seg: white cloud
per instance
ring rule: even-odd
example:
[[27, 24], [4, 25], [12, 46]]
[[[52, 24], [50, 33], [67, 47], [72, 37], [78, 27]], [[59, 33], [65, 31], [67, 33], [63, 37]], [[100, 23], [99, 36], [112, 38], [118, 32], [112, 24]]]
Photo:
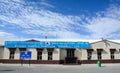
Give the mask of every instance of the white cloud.
[[5, 27], [5, 25], [1, 24], [0, 27]]
[[4, 31], [0, 31], [0, 38], [4, 38], [2, 37], [7, 38], [11, 38], [9, 37], [13, 38], [17, 38], [14, 34], [5, 32]]
[[120, 5], [116, 4], [112, 5], [114, 4], [111, 4], [110, 9], [109, 7], [105, 13], [106, 15], [104, 16], [109, 17], [115, 19], [120, 20]]
[[120, 18], [119, 20], [120, 16], [120, 6], [115, 6], [111, 5], [110, 8], [109, 8], [105, 11], [101, 13], [99, 13], [99, 16], [95, 17], [91, 18], [93, 19], [87, 19], [90, 20], [88, 24], [84, 26], [86, 29], [87, 30], [91, 33], [90, 37], [93, 38], [97, 38], [98, 39], [103, 37], [104, 38], [112, 38], [114, 39], [117, 38], [115, 39], [119, 38], [114, 35], [118, 35], [120, 34], [116, 34], [114, 33], [120, 32], [119, 28], [120, 30]]
[[47, 7], [51, 7], [54, 8], [54, 6], [48, 3], [44, 0], [41, 0], [40, 4]]
[[[118, 5], [112, 5], [104, 11], [96, 13], [96, 16], [94, 17], [89, 18], [86, 16], [84, 16], [81, 20], [81, 17], [79, 16], [68, 15], [64, 15], [60, 13], [53, 12], [47, 9], [39, 8], [36, 6], [30, 6], [29, 2], [25, 2], [24, 0], [0, 0], [0, 21], [3, 21], [8, 23], [8, 24], [4, 24], [4, 27], [9, 28], [6, 26], [11, 25], [14, 27], [21, 27], [22, 31], [19, 31], [26, 34], [35, 35], [45, 36], [46, 34], [51, 37], [56, 37], [56, 33], [58, 38], [72, 38], [89, 39], [98, 39], [102, 37], [105, 38], [114, 38], [116, 35], [116, 38], [119, 38], [120, 35], [115, 33], [120, 32], [120, 6]], [[44, 0], [42, 0], [40, 4], [42, 5], [40, 6], [46, 6], [51, 7], [53, 8], [54, 6], [48, 3]], [[14, 36], [14, 34], [12, 34], [5, 32], [0, 32], [1, 34], [9, 36]], [[82, 33], [84, 32], [86, 32], [90, 34], [88, 34]], [[32, 4], [35, 5], [34, 1]], [[0, 26], [3, 26], [2, 23]], [[0, 36], [3, 37], [5, 36]], [[14, 30], [13, 32], [15, 32]], [[83, 32], [81, 32], [82, 30]], [[84, 21], [85, 20], [87, 21]], [[84, 25], [81, 25], [82, 24]]]
[[40, 26], [49, 27], [53, 27], [57, 26], [62, 28], [62, 27], [66, 28], [64, 27], [69, 27], [71, 23], [72, 24], [76, 24], [75, 23], [77, 24], [77, 20], [76, 22], [75, 19], [78, 20], [80, 20], [78, 18], [80, 17], [74, 16], [76, 17], [72, 16], [65, 16], [61, 14], [52, 12], [50, 11], [45, 10], [41, 10], [40, 9], [39, 14], [28, 14], [23, 17], [29, 22], [27, 22], [29, 26], [30, 24], [32, 26], [33, 25], [37, 27]]
[[78, 33], [72, 31], [64, 30], [66, 29], [62, 30], [64, 29], [60, 30], [54, 30], [56, 31], [52, 30], [49, 31], [45, 30], [30, 30], [24, 31], [29, 34], [40, 35], [41, 36], [42, 34], [42, 37], [48, 36], [48, 38], [52, 37], [56, 38], [67, 39], [81, 39], [79, 38], [85, 39], [86, 38], [87, 40], [88, 36], [81, 35]]
[[[29, 27], [33, 28], [33, 26], [36, 27], [41, 27], [39, 26], [48, 27], [52, 27], [57, 26], [62, 28], [62, 27], [66, 28], [64, 27], [68, 27], [72, 24], [78, 24], [78, 21], [76, 20], [80, 20], [80, 17], [74, 16], [69, 16], [71, 15], [66, 16], [59, 13], [56, 13], [48, 10], [42, 9], [34, 9], [34, 7], [28, 6], [30, 7], [24, 6], [18, 2], [19, 3], [16, 3], [12, 1], [12, 3], [8, 1], [9, 2], [4, 3], [3, 2], [0, 6], [3, 10], [1, 10], [2, 14], [1, 12], [0, 17], [1, 17], [0, 20], [2, 20], [10, 23], [10, 25], [17, 25], [24, 28], [31, 28]], [[23, 4], [25, 3], [23, 2], [22, 2]], [[8, 5], [5, 4], [7, 3]], [[7, 13], [4, 13], [5, 12]]]
[[[57, 33], [62, 34], [58, 36], [62, 38], [64, 37], [66, 38], [73, 37], [78, 37], [79, 35], [79, 34], [73, 31], [71, 31], [71, 28], [74, 28], [70, 25], [79, 25], [79, 21], [81, 20], [79, 16], [65, 15], [58, 13], [53, 12], [45, 9], [38, 9], [34, 7], [29, 6], [25, 6], [22, 4], [28, 5], [26, 4], [22, 1], [14, 2], [13, 0], [11, 1], [7, 0], [6, 2], [2, 1], [1, 2], [0, 7], [4, 10], [0, 10], [1, 14], [0, 15], [1, 18], [0, 19], [2, 21], [4, 21], [15, 27], [18, 26], [16, 27], [21, 27], [26, 30], [30, 33], [28, 34], [33, 34], [33, 33], [28, 31], [30, 29], [37, 29], [44, 30], [44, 29], [47, 31], [42, 31], [42, 33], [49, 32], [49, 36], [50, 35], [54, 37], [55, 36], [54, 33]], [[69, 36], [63, 34], [66, 34], [64, 33], [68, 34]], [[72, 36], [70, 36], [71, 33]], [[6, 26], [7, 28], [7, 25]], [[49, 31], [50, 30], [52, 31]]]
[[85, 26], [92, 34], [93, 32], [92, 36], [97, 38], [98, 36], [98, 38], [102, 37], [106, 37], [111, 34], [119, 30], [120, 28], [120, 21], [115, 19], [114, 19], [103, 17], [95, 19], [94, 20], [90, 22], [91, 23], [86, 26]]

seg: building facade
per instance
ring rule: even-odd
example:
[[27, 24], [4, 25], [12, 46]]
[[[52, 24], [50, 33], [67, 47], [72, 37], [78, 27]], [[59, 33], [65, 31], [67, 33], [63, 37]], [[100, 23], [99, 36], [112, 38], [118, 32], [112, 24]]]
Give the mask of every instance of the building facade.
[[[50, 42], [42, 41], [31, 40], [27, 41], [6, 41], [5, 40], [4, 45], [0, 45], [0, 63], [28, 63], [30, 62], [32, 64], [88, 64], [97, 63], [98, 59], [99, 60], [103, 63], [120, 63], [120, 43], [115, 42], [107, 40], [103, 40], [89, 43], [90, 42], [71, 42], [65, 41], [67, 42], [59, 41], [48, 41]], [[21, 52], [25, 52], [26, 51], [30, 51], [32, 54], [30, 59], [21, 59]]]

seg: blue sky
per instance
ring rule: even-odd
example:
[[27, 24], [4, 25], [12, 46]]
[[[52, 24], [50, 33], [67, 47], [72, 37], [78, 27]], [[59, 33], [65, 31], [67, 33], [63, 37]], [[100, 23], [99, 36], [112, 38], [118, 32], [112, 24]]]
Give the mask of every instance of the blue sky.
[[57, 39], [55, 38], [66, 39], [99, 39], [103, 38], [108, 39], [120, 39], [120, 1], [118, 0], [0, 0], [0, 38], [44, 38], [46, 35], [48, 38]]

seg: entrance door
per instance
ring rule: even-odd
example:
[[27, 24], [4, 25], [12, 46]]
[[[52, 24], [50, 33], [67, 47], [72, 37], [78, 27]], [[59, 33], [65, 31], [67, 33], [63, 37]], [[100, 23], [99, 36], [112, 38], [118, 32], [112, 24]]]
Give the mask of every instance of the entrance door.
[[77, 62], [77, 58], [75, 56], [75, 49], [67, 49], [67, 57], [65, 59], [65, 63], [68, 64], [75, 64]]

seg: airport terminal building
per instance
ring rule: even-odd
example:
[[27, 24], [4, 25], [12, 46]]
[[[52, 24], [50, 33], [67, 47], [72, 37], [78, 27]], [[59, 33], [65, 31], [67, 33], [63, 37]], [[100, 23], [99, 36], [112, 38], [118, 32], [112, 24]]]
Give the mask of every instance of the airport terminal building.
[[[97, 63], [98, 59], [99, 60], [103, 63], [120, 63], [120, 43], [107, 40], [102, 40], [93, 42], [75, 41], [51, 41], [43, 41], [35, 40], [31, 39], [33, 40], [21, 41], [4, 41], [4, 43], [2, 44], [0, 44], [0, 63], [23, 63], [40, 64], [90, 64]], [[27, 54], [28, 53], [30, 54]]]

